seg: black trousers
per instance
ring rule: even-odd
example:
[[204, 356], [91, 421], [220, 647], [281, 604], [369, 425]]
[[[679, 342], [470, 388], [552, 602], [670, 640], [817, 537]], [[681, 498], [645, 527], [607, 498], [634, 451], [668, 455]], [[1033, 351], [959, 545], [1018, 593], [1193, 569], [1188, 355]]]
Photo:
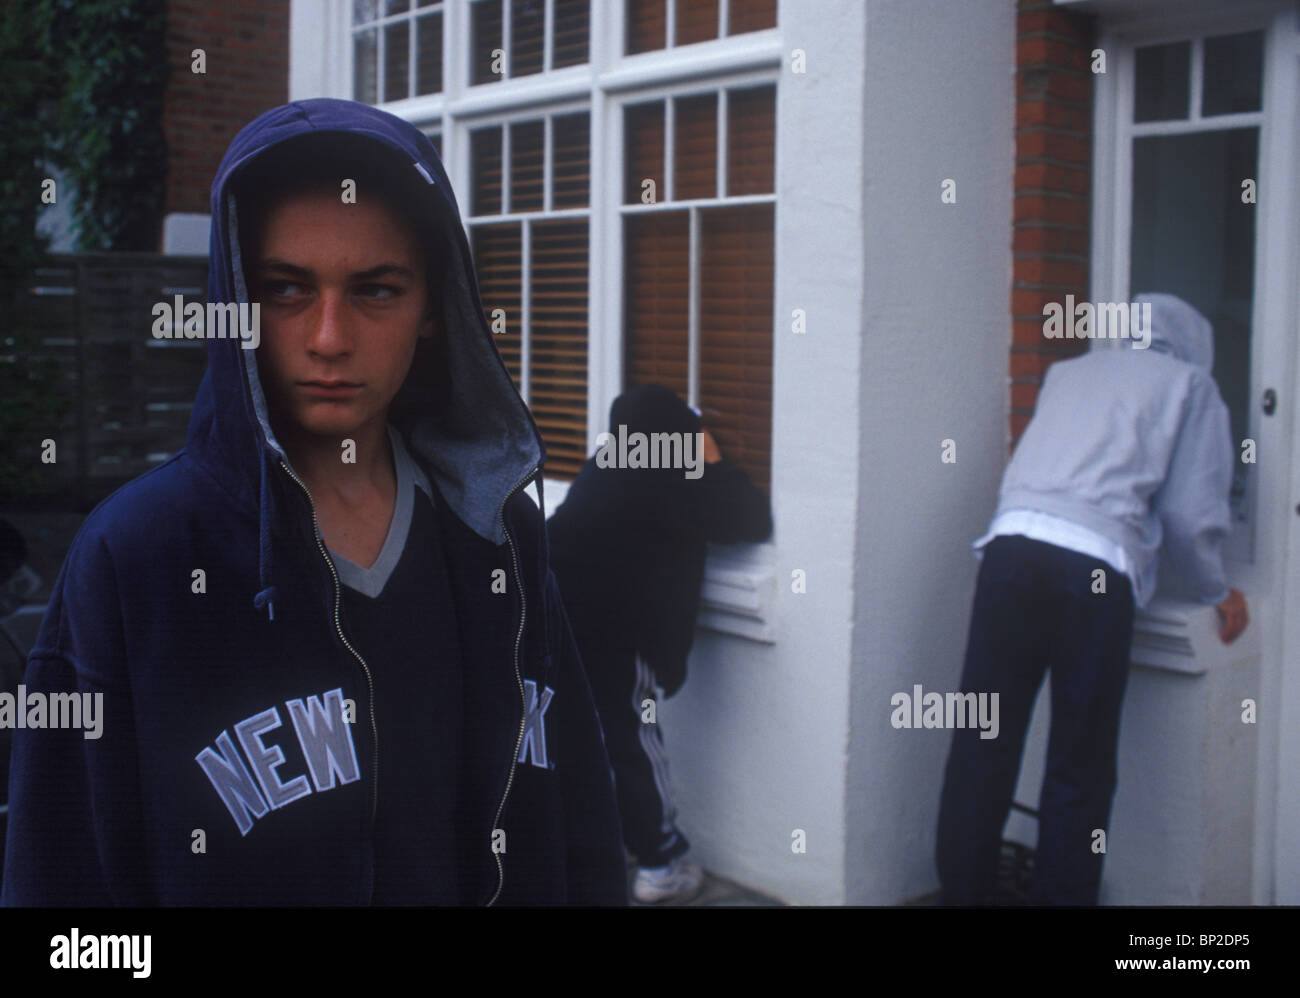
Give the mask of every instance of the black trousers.
[[[945, 904], [985, 904], [992, 894], [1001, 838], [1018, 776], [1023, 746], [1033, 704], [1046, 671], [1051, 668], [1051, 721], [1046, 768], [1040, 797], [1037, 854], [1028, 900], [1032, 904], [1096, 905], [1104, 858], [1095, 831], [1107, 827], [1115, 785], [1120, 712], [1128, 671], [1134, 607], [1129, 579], [1103, 561], [1023, 536], [996, 537], [986, 548], [976, 590], [960, 691], [999, 693], [1000, 733], [995, 739], [981, 739], [976, 728], [955, 729], [941, 797], [936, 855]], [[1094, 593], [1094, 571], [1104, 571], [1106, 593]]]
[[621, 815], [625, 847], [642, 867], [661, 867], [689, 850], [689, 842], [676, 826], [677, 813], [658, 713], [659, 702], [652, 672], [628, 639], [604, 615], [576, 606], [566, 607], [600, 717], [615, 778], [616, 796]]

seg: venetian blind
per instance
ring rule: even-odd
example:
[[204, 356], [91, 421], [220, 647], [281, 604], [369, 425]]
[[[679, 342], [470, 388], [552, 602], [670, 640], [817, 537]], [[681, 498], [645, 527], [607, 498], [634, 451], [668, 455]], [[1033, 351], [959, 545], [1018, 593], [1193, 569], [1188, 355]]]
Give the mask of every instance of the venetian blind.
[[[719, 37], [719, 0], [625, 0], [625, 51], [628, 55], [665, 48], [667, 38], [667, 3], [675, 3], [675, 36], [672, 44], [679, 46], [713, 40]], [[730, 0], [728, 6], [727, 35], [735, 35], [776, 27], [776, 0]]]
[[[575, 477], [586, 455], [588, 284], [588, 217], [548, 218], [544, 210], [544, 121], [539, 119], [481, 128], [471, 133], [471, 235], [484, 309], [492, 323], [494, 309], [504, 309], [507, 328], [494, 339], [517, 388], [526, 396], [547, 448], [547, 474], [564, 479]], [[557, 210], [589, 207], [589, 114], [584, 111], [552, 117], [551, 207]], [[538, 216], [508, 223], [481, 222], [478, 218], [504, 211]], [[509, 168], [503, 177], [502, 128], [509, 128]], [[524, 303], [528, 314], [528, 372], [523, 371]], [[527, 288], [525, 288], [524, 245], [529, 246]]]
[[[724, 202], [699, 208], [697, 278], [699, 285], [699, 405], [722, 451], [766, 491], [770, 484], [774, 238], [774, 204], [728, 204]], [[690, 216], [685, 209], [668, 209], [627, 214], [624, 223], [626, 385], [659, 382], [687, 397], [690, 282]], [[727, 163], [725, 191], [718, 192], [717, 93], [676, 98], [672, 200], [774, 193], [775, 123], [775, 87], [767, 86], [727, 91]], [[665, 111], [663, 101], [628, 107], [625, 112], [625, 202], [639, 204], [642, 178], [653, 178], [662, 189]]]

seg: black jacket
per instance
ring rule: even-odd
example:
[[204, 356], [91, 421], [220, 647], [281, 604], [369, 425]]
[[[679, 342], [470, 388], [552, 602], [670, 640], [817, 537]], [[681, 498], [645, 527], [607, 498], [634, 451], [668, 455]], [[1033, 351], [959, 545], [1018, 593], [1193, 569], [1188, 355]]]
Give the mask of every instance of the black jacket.
[[[551, 562], [570, 613], [602, 615], [631, 640], [669, 697], [685, 682], [687, 657], [692, 644], [708, 543], [761, 542], [771, 536], [772, 522], [768, 500], [737, 465], [726, 459], [704, 466], [699, 477], [691, 478], [680, 468], [601, 467], [599, 449], [585, 464], [549, 523]], [[659, 385], [641, 385], [624, 392], [611, 406], [611, 432], [616, 438], [622, 425], [627, 433], [699, 433], [700, 419], [675, 393]]]

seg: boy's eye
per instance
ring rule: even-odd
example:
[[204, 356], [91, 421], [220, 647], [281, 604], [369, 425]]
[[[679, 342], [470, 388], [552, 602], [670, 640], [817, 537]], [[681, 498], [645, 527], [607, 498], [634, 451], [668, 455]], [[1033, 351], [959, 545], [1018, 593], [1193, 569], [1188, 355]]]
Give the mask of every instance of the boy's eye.
[[302, 290], [302, 286], [296, 282], [285, 280], [268, 280], [263, 282], [264, 291], [274, 298], [284, 299], [294, 295]]
[[359, 292], [362, 296], [376, 301], [389, 300], [396, 297], [401, 293], [401, 289], [393, 285], [383, 284], [366, 284], [359, 287]]

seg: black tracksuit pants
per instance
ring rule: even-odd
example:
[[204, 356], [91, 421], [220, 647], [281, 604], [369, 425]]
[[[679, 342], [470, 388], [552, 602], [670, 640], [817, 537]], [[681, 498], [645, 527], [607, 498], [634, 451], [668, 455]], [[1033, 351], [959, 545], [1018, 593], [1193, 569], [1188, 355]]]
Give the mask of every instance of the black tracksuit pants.
[[621, 815], [625, 847], [642, 867], [660, 867], [689, 850], [689, 841], [675, 826], [676, 811], [663, 739], [657, 716], [659, 702], [651, 670], [624, 634], [620, 634], [604, 615], [574, 605], [566, 608], [598, 709], [615, 778], [616, 797]]

